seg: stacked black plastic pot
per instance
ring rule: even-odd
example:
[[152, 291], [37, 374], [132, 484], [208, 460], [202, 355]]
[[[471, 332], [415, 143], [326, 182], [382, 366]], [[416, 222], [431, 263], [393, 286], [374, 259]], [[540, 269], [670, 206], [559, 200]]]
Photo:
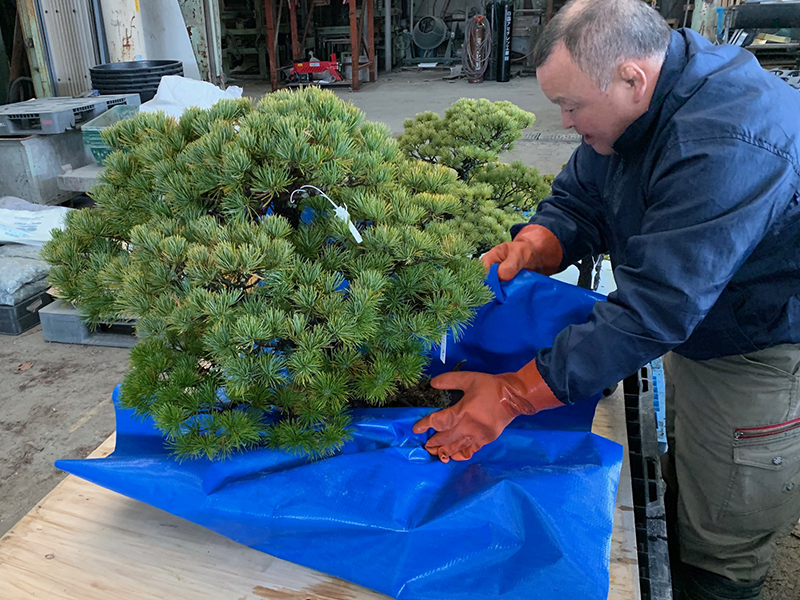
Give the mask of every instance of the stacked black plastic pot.
[[142, 102], [146, 102], [154, 97], [162, 77], [169, 75], [183, 75], [182, 61], [168, 60], [145, 60], [128, 62], [110, 63], [90, 68], [90, 72], [93, 88], [103, 95], [108, 94], [139, 93]]

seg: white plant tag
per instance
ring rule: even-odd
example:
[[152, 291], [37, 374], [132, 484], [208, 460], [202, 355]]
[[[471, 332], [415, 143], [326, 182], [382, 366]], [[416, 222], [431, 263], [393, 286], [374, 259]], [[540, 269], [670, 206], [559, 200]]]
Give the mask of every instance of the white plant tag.
[[302, 190], [310, 189], [315, 191], [320, 195], [327, 199], [335, 209], [335, 215], [339, 218], [348, 223], [349, 229], [355, 240], [359, 244], [363, 242], [363, 239], [360, 233], [350, 218], [346, 205], [340, 206], [334, 202], [321, 190], [315, 186], [305, 185], [295, 190], [292, 194], [290, 198], [294, 196], [294, 194]]
[[360, 233], [356, 227], [350, 219], [349, 213], [345, 207], [341, 207], [334, 204], [335, 208], [335, 213], [337, 217], [348, 223], [349, 229], [357, 243], [362, 243], [363, 239]]
[[440, 345], [440, 350], [439, 357], [441, 362], [444, 363], [446, 362], [447, 344], [447, 332], [445, 332], [441, 340]]

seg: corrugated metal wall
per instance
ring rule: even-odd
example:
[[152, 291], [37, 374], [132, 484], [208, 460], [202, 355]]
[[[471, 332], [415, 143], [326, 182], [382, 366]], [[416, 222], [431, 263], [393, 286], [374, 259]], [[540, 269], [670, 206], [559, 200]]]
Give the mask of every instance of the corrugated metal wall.
[[100, 63], [93, 17], [90, 0], [39, 0], [39, 8], [44, 28], [53, 74], [55, 93], [61, 96], [76, 96], [92, 89], [89, 68]]

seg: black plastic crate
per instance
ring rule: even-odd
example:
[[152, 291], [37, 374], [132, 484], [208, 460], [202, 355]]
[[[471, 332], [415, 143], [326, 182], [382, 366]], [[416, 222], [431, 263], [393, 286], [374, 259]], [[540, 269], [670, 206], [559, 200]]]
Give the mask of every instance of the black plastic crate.
[[13, 306], [0, 305], [0, 334], [4, 334], [17, 335], [37, 325], [40, 321], [39, 310], [52, 302], [52, 298], [45, 292], [41, 292]]
[[668, 547], [665, 503], [664, 499], [665, 485], [662, 479], [654, 402], [652, 370], [649, 364], [636, 374], [625, 379], [623, 385], [635, 520], [641, 594], [642, 600], [673, 600]]

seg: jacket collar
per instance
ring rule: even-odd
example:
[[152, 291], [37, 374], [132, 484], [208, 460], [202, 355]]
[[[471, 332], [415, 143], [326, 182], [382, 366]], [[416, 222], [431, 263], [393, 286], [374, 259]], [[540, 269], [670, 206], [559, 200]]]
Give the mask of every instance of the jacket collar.
[[628, 127], [613, 145], [613, 149], [624, 158], [638, 154], [643, 145], [647, 144], [650, 138], [649, 132], [660, 113], [665, 99], [672, 90], [679, 78], [686, 65], [688, 45], [683, 32], [673, 31], [671, 41], [657, 81], [655, 91], [648, 110]]

